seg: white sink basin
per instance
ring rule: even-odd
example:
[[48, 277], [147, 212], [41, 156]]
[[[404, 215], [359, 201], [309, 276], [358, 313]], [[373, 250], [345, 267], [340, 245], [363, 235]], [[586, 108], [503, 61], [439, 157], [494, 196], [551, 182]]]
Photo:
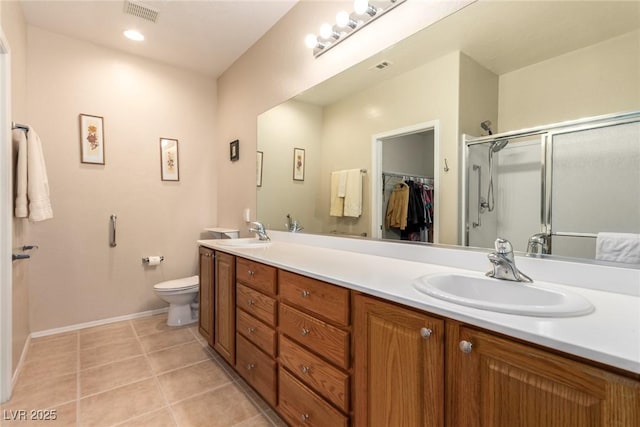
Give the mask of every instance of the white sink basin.
[[272, 243], [269, 241], [260, 240], [257, 238], [240, 238], [236, 239], [224, 239], [216, 240], [216, 243], [222, 246], [226, 246], [240, 248], [244, 248], [265, 247], [270, 245]]
[[514, 314], [547, 317], [565, 317], [585, 315], [593, 311], [594, 307], [589, 301], [580, 295], [563, 290], [518, 282], [505, 281], [486, 277], [457, 274], [435, 274], [421, 277], [414, 282], [414, 287], [419, 291], [433, 297], [458, 304], [486, 310]]

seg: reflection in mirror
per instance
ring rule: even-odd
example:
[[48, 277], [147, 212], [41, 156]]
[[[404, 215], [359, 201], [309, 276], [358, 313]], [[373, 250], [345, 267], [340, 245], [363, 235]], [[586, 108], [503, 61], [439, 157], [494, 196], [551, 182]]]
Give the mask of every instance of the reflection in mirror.
[[[488, 119], [495, 134], [570, 120], [640, 109], [640, 2], [616, 1], [541, 2], [537, 1], [478, 1], [329, 80], [266, 112], [258, 117], [258, 150], [263, 152], [263, 186], [257, 189], [258, 216], [272, 229], [284, 229], [288, 214], [304, 226], [304, 232], [376, 236], [376, 220], [383, 214], [376, 209], [377, 190], [383, 188], [382, 173], [386, 155], [376, 148], [375, 137], [396, 130], [433, 122], [439, 124], [433, 152], [433, 171], [418, 173], [407, 164], [395, 166], [393, 172], [420, 175], [433, 179], [437, 201], [434, 205], [436, 243], [466, 244], [463, 199], [463, 134], [479, 137], [488, 133], [480, 125]], [[532, 205], [541, 199], [539, 136], [513, 141], [495, 153], [498, 167], [505, 171], [503, 163], [509, 159], [514, 170], [522, 171], [523, 185], [536, 187], [521, 209], [536, 213], [532, 218], [533, 228], [523, 233], [528, 237], [540, 231], [540, 209]], [[359, 217], [331, 217], [330, 210], [332, 172], [350, 169], [367, 169], [362, 178], [362, 211]], [[306, 149], [305, 181], [292, 180], [294, 147]], [[492, 184], [497, 206], [506, 190], [504, 177], [497, 176]], [[485, 226], [486, 239], [468, 240], [474, 246], [491, 247], [496, 232]], [[477, 162], [483, 177], [488, 176], [488, 153], [486, 147]], [[566, 219], [577, 222], [582, 212], [567, 210]], [[487, 203], [487, 183], [479, 190]], [[593, 258], [590, 252], [571, 256]], [[476, 190], [469, 187], [469, 197], [473, 199]], [[527, 157], [537, 148], [538, 158]], [[526, 251], [526, 241], [516, 246]], [[559, 238], [555, 238], [552, 246], [559, 247]], [[491, 223], [488, 217], [481, 217], [482, 222]], [[609, 145], [604, 143], [601, 149], [607, 152]], [[478, 220], [471, 213], [468, 221]], [[387, 235], [394, 230], [380, 230]], [[470, 169], [469, 174], [481, 174]]]

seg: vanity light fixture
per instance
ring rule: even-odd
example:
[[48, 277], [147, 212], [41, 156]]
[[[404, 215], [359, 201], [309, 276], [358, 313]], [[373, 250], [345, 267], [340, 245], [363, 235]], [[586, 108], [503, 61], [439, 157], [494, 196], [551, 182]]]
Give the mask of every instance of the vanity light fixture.
[[316, 58], [333, 47], [349, 36], [397, 6], [407, 0], [354, 0], [353, 12], [341, 11], [336, 14], [336, 25], [325, 23], [321, 27], [318, 35], [314, 34], [308, 34], [305, 38], [305, 44], [308, 48], [313, 49], [313, 53]]
[[145, 38], [143, 34], [136, 30], [134, 30], [130, 29], [123, 32], [124, 36], [131, 40], [136, 41], [144, 41]]

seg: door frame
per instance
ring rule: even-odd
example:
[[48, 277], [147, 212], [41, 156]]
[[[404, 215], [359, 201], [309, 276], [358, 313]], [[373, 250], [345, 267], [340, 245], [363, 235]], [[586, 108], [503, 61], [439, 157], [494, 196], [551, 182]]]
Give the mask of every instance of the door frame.
[[11, 69], [9, 44], [0, 25], [0, 199], [2, 200], [0, 212], [0, 402], [5, 402], [11, 397], [12, 387], [12, 265], [10, 259], [10, 255], [12, 251], [12, 223], [11, 158], [11, 82], [10, 73]]
[[382, 179], [382, 143], [387, 139], [419, 133], [433, 130], [434, 136], [434, 202], [433, 243], [439, 243], [439, 221], [440, 215], [439, 208], [440, 182], [439, 178], [440, 162], [440, 124], [438, 119], [400, 128], [377, 134], [372, 136], [372, 155], [371, 178], [372, 193], [371, 202], [371, 227], [370, 234], [372, 238], [381, 239], [383, 222], [382, 207], [383, 202], [382, 191], [383, 184]]

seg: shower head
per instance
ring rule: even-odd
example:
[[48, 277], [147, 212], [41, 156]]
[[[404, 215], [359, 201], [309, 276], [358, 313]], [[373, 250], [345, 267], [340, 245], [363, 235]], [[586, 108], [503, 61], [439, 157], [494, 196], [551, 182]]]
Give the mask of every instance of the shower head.
[[494, 153], [495, 153], [503, 149], [509, 142], [506, 138], [502, 140], [496, 140], [491, 143], [490, 147], [490, 151]]
[[488, 135], [492, 135], [493, 133], [490, 127], [491, 125], [492, 124], [490, 120], [485, 120], [487, 121], [483, 121], [480, 125], [482, 129], [488, 132]]

